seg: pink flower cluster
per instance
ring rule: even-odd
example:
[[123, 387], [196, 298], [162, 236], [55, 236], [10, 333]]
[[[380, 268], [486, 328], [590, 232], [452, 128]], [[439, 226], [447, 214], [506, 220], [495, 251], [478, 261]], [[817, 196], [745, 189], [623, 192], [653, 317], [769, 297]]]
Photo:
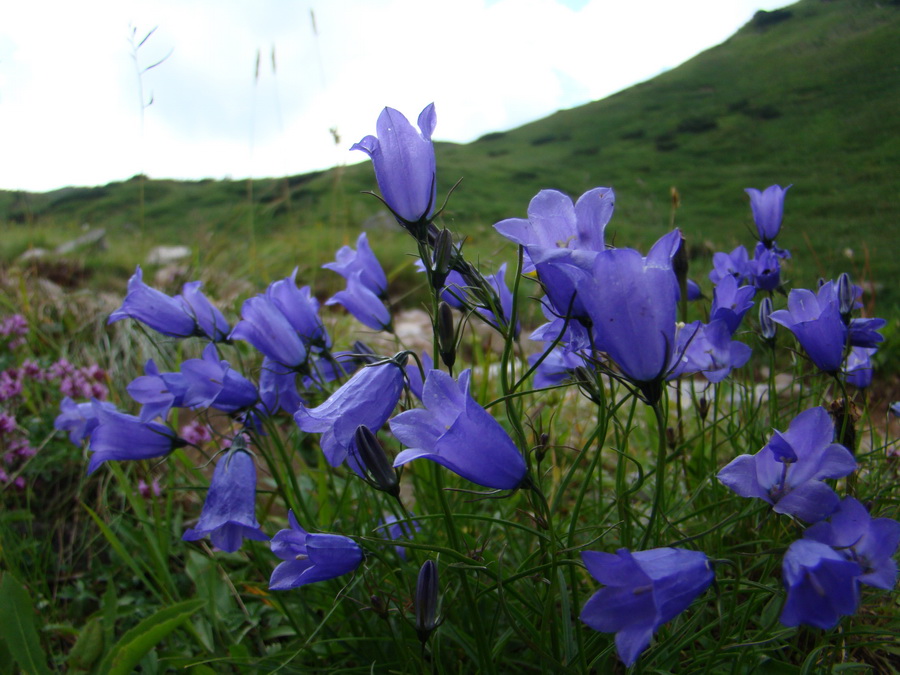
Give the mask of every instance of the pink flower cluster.
[[152, 497], [159, 497], [161, 494], [161, 488], [158, 479], [155, 477], [149, 485], [144, 479], [140, 479], [138, 485], [138, 491], [144, 499], [149, 499]]
[[212, 437], [210, 427], [196, 419], [181, 427], [179, 433], [180, 437], [192, 444], [199, 447], [210, 441]]
[[[95, 364], [79, 368], [72, 368], [70, 363], [64, 362], [70, 366], [70, 370], [60, 376], [60, 390], [63, 394], [73, 398], [77, 398], [105, 400], [108, 394], [108, 388], [103, 383], [106, 379], [106, 372]], [[61, 364], [64, 360], [57, 362], [54, 366]]]
[[19, 395], [22, 391], [24, 376], [21, 370], [17, 368], [10, 368], [0, 372], [0, 401], [4, 401]]
[[18, 489], [25, 489], [25, 479], [21, 475], [12, 480], [8, 471], [14, 472], [22, 462], [35, 455], [37, 451], [29, 444], [28, 439], [13, 435], [21, 430], [14, 416], [0, 409], [0, 447], [4, 448], [4, 453], [0, 459], [0, 484], [6, 484], [10, 482]]
[[5, 401], [21, 394], [24, 382], [28, 380], [43, 382], [59, 380], [60, 393], [73, 398], [106, 400], [109, 391], [105, 384], [106, 372], [96, 364], [77, 368], [64, 358], [59, 360], [46, 369], [42, 369], [38, 363], [30, 359], [25, 359], [19, 368], [10, 368], [0, 372], [0, 401]]
[[12, 336], [7, 345], [9, 349], [13, 349], [19, 346], [25, 342], [24, 336], [28, 333], [28, 325], [26, 320], [21, 314], [15, 314], [3, 318], [0, 322], [0, 337], [8, 338]]

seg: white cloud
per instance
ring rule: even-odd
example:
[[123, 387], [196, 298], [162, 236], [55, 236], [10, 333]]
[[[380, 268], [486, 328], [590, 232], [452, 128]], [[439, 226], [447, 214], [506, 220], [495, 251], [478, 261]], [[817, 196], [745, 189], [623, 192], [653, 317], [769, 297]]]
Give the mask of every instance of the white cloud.
[[[684, 0], [678, 4], [656, 0], [494, 0], [343, 0], [319, 1], [156, 0], [152, 2], [93, 0], [87, 3], [53, 3], [53, 22], [46, 21], [47, 6], [22, 2], [4, 9], [0, 24], [0, 188], [44, 190], [71, 184], [101, 184], [143, 171], [152, 176], [190, 178], [298, 173], [365, 158], [346, 149], [374, 128], [378, 112], [387, 104], [413, 117], [432, 100], [438, 111], [437, 139], [467, 142], [489, 131], [507, 129], [611, 93], [652, 76], [727, 38], [761, 6], [773, 8], [782, 2], [769, 0]], [[142, 67], [172, 52], [164, 64], [143, 74], [145, 100], [154, 94], [141, 131], [138, 83], [128, 39], [129, 25], [136, 26], [138, 39], [154, 26], [160, 26], [138, 53]], [[328, 129], [336, 126], [343, 140], [337, 148]], [[257, 50], [261, 55], [259, 79], [253, 81]], [[270, 56], [274, 46], [277, 69], [273, 74]]]

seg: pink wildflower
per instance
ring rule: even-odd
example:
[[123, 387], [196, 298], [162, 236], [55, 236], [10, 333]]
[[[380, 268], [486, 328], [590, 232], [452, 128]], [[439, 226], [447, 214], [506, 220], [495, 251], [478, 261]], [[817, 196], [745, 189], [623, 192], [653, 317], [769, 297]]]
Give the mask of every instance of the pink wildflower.
[[18, 427], [14, 416], [0, 410], [0, 434], [10, 433]]
[[202, 423], [198, 420], [194, 420], [181, 428], [179, 434], [183, 439], [196, 446], [199, 446], [210, 441], [212, 437], [210, 429], [207, 425]]
[[139, 479], [138, 488], [139, 492], [143, 498], [148, 499], [152, 496], [157, 497], [161, 495], [161, 490], [158, 479], [154, 478], [151, 484], [148, 485], [143, 479]]

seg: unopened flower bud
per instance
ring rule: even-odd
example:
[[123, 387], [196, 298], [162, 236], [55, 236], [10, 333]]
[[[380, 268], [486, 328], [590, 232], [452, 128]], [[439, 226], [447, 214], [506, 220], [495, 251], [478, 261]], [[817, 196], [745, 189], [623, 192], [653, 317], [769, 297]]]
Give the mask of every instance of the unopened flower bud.
[[388, 607], [381, 597], [373, 594], [370, 598], [370, 606], [377, 616], [383, 619], [388, 618]]
[[440, 290], [444, 286], [447, 276], [451, 270], [451, 266], [454, 250], [451, 233], [448, 229], [444, 228], [438, 234], [434, 245], [432, 275], [432, 284], [435, 289]]
[[594, 379], [592, 373], [588, 369], [583, 366], [576, 366], [573, 373], [573, 379], [580, 384], [587, 385], [594, 385]]
[[542, 461], [545, 456], [548, 449], [549, 439], [549, 435], [546, 433], [541, 433], [540, 436], [538, 445], [535, 449], [535, 457], [538, 463]]
[[433, 560], [425, 560], [420, 570], [418, 577], [415, 600], [415, 627], [420, 640], [424, 644], [430, 635], [439, 624], [437, 613], [438, 595], [439, 588], [437, 567]]
[[764, 297], [760, 303], [759, 312], [759, 317], [760, 329], [763, 337], [767, 340], [771, 341], [775, 339], [775, 325], [771, 318], [772, 308], [772, 303], [770, 297]]
[[847, 273], [842, 273], [837, 280], [837, 293], [839, 304], [839, 311], [846, 324], [852, 312], [854, 304], [854, 292], [853, 285]]
[[705, 397], [701, 396], [698, 402], [698, 410], [701, 420], [705, 420], [708, 414], [709, 408], [710, 406], [709, 401]]
[[448, 368], [452, 368], [455, 362], [456, 352], [456, 338], [452, 311], [449, 305], [445, 302], [441, 301], [438, 308], [438, 339], [441, 359]]
[[359, 425], [356, 430], [354, 437], [354, 442], [357, 456], [362, 467], [369, 475], [368, 483], [376, 489], [398, 498], [400, 493], [399, 477], [385, 453], [375, 434], [366, 425]]

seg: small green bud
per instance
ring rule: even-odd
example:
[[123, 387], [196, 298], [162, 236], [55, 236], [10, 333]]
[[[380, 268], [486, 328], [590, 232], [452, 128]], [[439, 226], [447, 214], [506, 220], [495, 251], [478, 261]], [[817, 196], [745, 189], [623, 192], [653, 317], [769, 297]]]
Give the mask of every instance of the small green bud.
[[374, 433], [364, 425], [359, 425], [356, 430], [354, 436], [354, 444], [357, 456], [362, 467], [368, 475], [367, 482], [374, 488], [398, 498], [400, 493], [399, 476]]
[[439, 624], [437, 611], [439, 587], [437, 567], [434, 561], [429, 559], [423, 563], [418, 576], [415, 599], [415, 628], [420, 640], [424, 644], [430, 635]]
[[448, 368], [452, 368], [455, 362], [456, 354], [456, 336], [452, 311], [449, 305], [445, 302], [441, 301], [438, 308], [438, 340], [441, 359]]

